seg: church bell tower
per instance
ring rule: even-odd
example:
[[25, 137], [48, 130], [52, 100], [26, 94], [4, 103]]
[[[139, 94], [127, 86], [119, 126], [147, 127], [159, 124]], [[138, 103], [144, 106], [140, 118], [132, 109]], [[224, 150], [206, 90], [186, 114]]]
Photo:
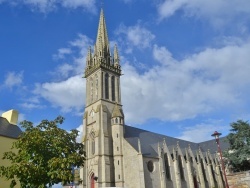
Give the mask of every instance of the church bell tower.
[[123, 174], [123, 163], [122, 146], [124, 117], [121, 102], [121, 93], [120, 84], [121, 68], [117, 46], [115, 44], [113, 54], [111, 54], [103, 9], [101, 9], [99, 22], [96, 41], [94, 48], [89, 47], [86, 62], [85, 73], [84, 77], [86, 78], [86, 103], [83, 121], [84, 127], [84, 136], [83, 140], [86, 152], [86, 159], [83, 170], [83, 187], [91, 188], [104, 187], [123, 186], [124, 179]]

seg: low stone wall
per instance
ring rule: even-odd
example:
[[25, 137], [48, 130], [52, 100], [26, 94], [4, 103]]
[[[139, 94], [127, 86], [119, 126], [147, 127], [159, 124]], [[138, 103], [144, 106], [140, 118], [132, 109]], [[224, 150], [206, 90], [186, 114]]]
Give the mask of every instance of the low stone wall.
[[240, 172], [228, 174], [227, 177], [228, 183], [230, 188], [250, 188], [250, 171], [246, 171], [244, 172]]

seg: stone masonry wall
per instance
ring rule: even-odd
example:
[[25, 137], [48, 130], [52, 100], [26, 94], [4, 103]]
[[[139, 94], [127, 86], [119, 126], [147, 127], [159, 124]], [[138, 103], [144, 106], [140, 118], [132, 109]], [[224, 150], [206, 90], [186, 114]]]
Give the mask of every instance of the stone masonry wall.
[[227, 175], [228, 183], [230, 188], [250, 188], [250, 171], [246, 171], [244, 172], [240, 172], [229, 174]]

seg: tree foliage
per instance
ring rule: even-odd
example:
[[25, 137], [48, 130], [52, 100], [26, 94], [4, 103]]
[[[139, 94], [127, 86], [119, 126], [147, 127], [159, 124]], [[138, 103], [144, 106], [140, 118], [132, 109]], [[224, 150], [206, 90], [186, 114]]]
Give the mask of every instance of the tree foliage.
[[78, 167], [83, 165], [85, 157], [84, 158], [83, 144], [75, 142], [78, 135], [78, 130], [72, 130], [68, 132], [58, 127], [58, 124], [62, 124], [65, 119], [59, 115], [54, 121], [42, 120], [40, 124], [35, 127], [32, 122], [24, 121], [20, 123], [24, 131], [16, 142], [13, 143], [12, 149], [18, 150], [16, 152], [10, 151], [4, 153], [3, 159], [11, 161], [11, 165], [6, 167], [1, 165], [0, 170], [0, 176], [6, 177], [8, 180], [12, 180], [10, 187], [14, 187], [16, 183], [15, 179], [19, 180], [21, 187], [28, 188], [43, 188], [60, 182], [65, 183], [69, 183], [73, 181], [72, 166]]
[[238, 172], [236, 171], [241, 171], [250, 170], [250, 124], [246, 121], [239, 120], [236, 122], [231, 123], [231, 128], [232, 126], [231, 132], [227, 137], [228, 140], [230, 145], [229, 149], [224, 153], [225, 156], [228, 160], [233, 171]]

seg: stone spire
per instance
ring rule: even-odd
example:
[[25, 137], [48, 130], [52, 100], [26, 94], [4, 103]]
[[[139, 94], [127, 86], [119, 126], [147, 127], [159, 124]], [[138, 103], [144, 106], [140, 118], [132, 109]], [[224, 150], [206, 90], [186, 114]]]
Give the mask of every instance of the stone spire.
[[101, 57], [106, 58], [110, 56], [109, 43], [107, 31], [106, 26], [104, 14], [103, 9], [101, 9], [100, 17], [99, 22], [98, 30], [97, 35], [95, 47], [95, 55], [98, 55], [96, 56]]
[[105, 69], [115, 74], [120, 76], [121, 74], [121, 68], [120, 63], [117, 46], [114, 47], [114, 51], [113, 58], [111, 56], [109, 45], [108, 35], [106, 25], [103, 8], [101, 9], [99, 22], [98, 27], [96, 42], [93, 48], [95, 52], [92, 52], [90, 48], [88, 51], [86, 62], [85, 73], [84, 77], [86, 78], [98, 69], [100, 68]]

